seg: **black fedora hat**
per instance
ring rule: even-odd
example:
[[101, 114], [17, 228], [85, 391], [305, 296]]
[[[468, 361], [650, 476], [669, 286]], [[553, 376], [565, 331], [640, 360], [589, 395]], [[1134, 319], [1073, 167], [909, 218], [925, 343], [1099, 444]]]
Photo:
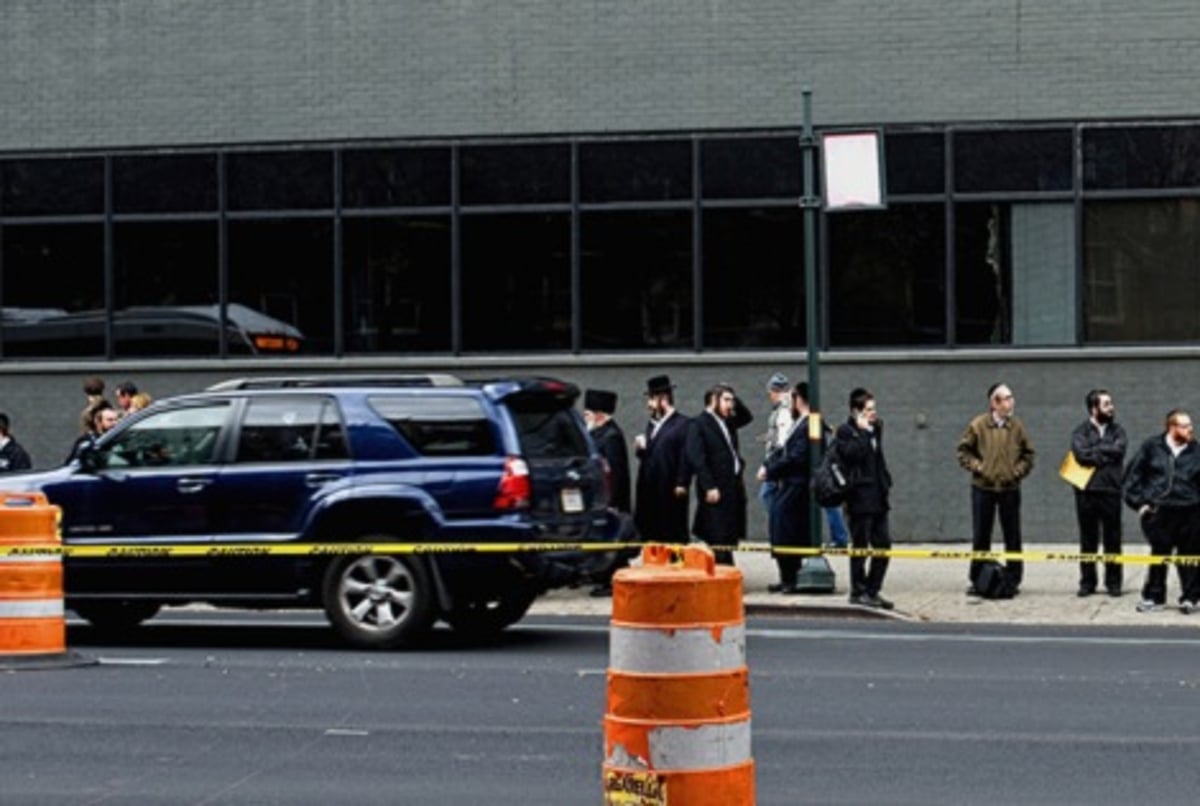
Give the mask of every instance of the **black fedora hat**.
[[675, 388], [667, 375], [659, 375], [648, 378], [646, 395], [651, 396], [670, 392]]
[[583, 408], [590, 411], [603, 413], [611, 415], [615, 412], [617, 401], [617, 394], [610, 391], [589, 389], [585, 392]]

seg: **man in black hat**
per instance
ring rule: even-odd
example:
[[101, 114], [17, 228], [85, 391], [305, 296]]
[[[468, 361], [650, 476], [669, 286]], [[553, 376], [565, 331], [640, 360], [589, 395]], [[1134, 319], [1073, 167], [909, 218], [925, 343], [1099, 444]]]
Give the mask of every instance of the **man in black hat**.
[[636, 483], [635, 521], [640, 537], [649, 541], [685, 544], [689, 540], [688, 519], [688, 488], [691, 478], [685, 455], [685, 449], [690, 420], [676, 409], [674, 403], [674, 388], [667, 375], [658, 375], [647, 380], [646, 403], [650, 418], [644, 433], [634, 437], [635, 453], [640, 461]]
[[[628, 453], [623, 432], [613, 418], [618, 400], [616, 393], [610, 391], [588, 389], [584, 397], [584, 416], [589, 432], [599, 451], [607, 463], [609, 470], [610, 497], [609, 506], [618, 512], [628, 515], [631, 510], [630, 474]], [[627, 551], [609, 555], [605, 553], [603, 565], [591, 575], [596, 584], [590, 593], [594, 596], [611, 596], [611, 580], [614, 573], [626, 564], [630, 556]]]
[[[686, 442], [687, 463], [696, 477], [697, 508], [693, 526], [694, 535], [709, 544], [731, 546], [746, 537], [747, 521], [745, 489], [743, 479], [745, 462], [739, 451], [738, 429], [750, 423], [754, 419], [749, 410], [736, 396], [732, 387], [724, 383], [712, 386], [705, 394], [705, 411], [693, 420]], [[733, 565], [733, 556], [731, 548], [715, 551], [717, 563]]]

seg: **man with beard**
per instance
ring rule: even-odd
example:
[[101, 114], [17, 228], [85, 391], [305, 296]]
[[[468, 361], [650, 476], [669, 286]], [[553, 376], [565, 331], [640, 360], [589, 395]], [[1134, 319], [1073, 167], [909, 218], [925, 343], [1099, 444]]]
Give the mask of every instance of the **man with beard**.
[[[1174, 409], [1167, 414], [1165, 433], [1151, 437], [1144, 442], [1126, 468], [1123, 480], [1124, 502], [1137, 512], [1143, 533], [1154, 557], [1169, 557], [1173, 554], [1192, 555], [1197, 549], [1197, 520], [1200, 515], [1200, 450], [1195, 443], [1192, 419], [1186, 410]], [[1144, 613], [1161, 612], [1166, 600], [1167, 566], [1159, 562], [1149, 566], [1137, 610]], [[1195, 612], [1200, 598], [1195, 567], [1180, 563], [1176, 568], [1180, 584], [1179, 609], [1184, 614]]]
[[646, 403], [650, 419], [644, 433], [634, 437], [635, 454], [639, 460], [634, 517], [638, 533], [643, 540], [681, 544], [688, 542], [688, 487], [690, 475], [685, 456], [685, 447], [690, 420], [675, 408], [673, 395], [674, 387], [667, 375], [653, 376], [647, 382]]
[[[584, 393], [584, 417], [590, 434], [599, 452], [607, 463], [609, 475], [609, 507], [621, 514], [623, 524], [628, 524], [628, 514], [630, 510], [630, 477], [628, 453], [623, 432], [613, 418], [618, 400], [616, 393], [610, 391], [589, 389]], [[601, 555], [599, 559], [600, 565], [591, 575], [595, 585], [589, 593], [593, 596], [600, 597], [612, 595], [611, 580], [616, 571], [626, 564], [631, 555], [629, 551]], [[625, 532], [627, 537], [633, 537], [631, 528]]]
[[[1102, 535], [1104, 554], [1119, 555], [1122, 551], [1121, 508], [1121, 483], [1128, 438], [1121, 425], [1115, 422], [1115, 407], [1110, 393], [1103, 389], [1092, 389], [1084, 400], [1090, 416], [1072, 432], [1071, 449], [1077, 463], [1093, 470], [1084, 488], [1075, 490], [1076, 511], [1079, 528], [1081, 553], [1096, 554]], [[1078, 596], [1085, 597], [1095, 593], [1098, 584], [1096, 562], [1081, 562]], [[1105, 588], [1109, 596], [1121, 596], [1123, 568], [1120, 562], [1106, 562], [1104, 578]]]
[[[687, 461], [696, 479], [697, 506], [693, 526], [693, 535], [711, 545], [733, 546], [746, 535], [747, 512], [743, 473], [746, 464], [739, 452], [738, 429], [753, 421], [753, 415], [736, 396], [732, 387], [726, 384], [717, 384], [709, 389], [705, 396], [705, 411], [693, 420], [687, 439]], [[717, 563], [733, 565], [732, 549], [715, 550]]]

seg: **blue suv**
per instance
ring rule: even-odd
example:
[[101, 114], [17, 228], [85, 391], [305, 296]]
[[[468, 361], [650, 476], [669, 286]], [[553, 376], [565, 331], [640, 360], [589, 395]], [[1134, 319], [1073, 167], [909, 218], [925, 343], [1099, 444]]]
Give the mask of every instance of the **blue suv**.
[[574, 405], [580, 391], [573, 384], [543, 378], [467, 383], [447, 376], [280, 378], [225, 382], [203, 393], [167, 399], [125, 419], [74, 462], [54, 471], [5, 478], [7, 489], [40, 490], [62, 509], [62, 534], [65, 545], [116, 544], [150, 549], [108, 557], [66, 559], [66, 604], [98, 628], [134, 627], [166, 605], [193, 602], [260, 608], [321, 606], [340, 635], [359, 647], [389, 647], [411, 641], [442, 618], [456, 629], [480, 634], [499, 630], [520, 619], [538, 595], [550, 588], [576, 582], [587, 569], [583, 552], [376, 554], [218, 554], [152, 556], [154, 545], [232, 543], [277, 547], [304, 543], [544, 543], [615, 540], [621, 525], [608, 509], [607, 472]]

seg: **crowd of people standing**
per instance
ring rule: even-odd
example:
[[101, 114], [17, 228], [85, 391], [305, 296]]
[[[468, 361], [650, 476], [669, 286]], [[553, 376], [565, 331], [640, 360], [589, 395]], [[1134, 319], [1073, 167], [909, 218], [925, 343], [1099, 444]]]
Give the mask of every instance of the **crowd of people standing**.
[[[715, 384], [705, 391], [703, 412], [690, 418], [676, 408], [675, 387], [666, 374], [649, 378], [645, 394], [648, 422], [630, 443], [638, 463], [634, 497], [629, 497], [630, 460], [624, 436], [612, 418], [618, 400], [613, 392], [588, 390], [584, 410], [619, 490], [613, 505], [630, 516], [640, 539], [683, 544], [695, 539], [718, 547], [717, 562], [733, 563], [731, 547], [746, 537], [746, 464], [738, 435], [754, 418], [730, 384]], [[804, 559], [786, 548], [820, 546], [811, 515], [812, 451], [834, 450], [847, 482], [843, 506], [824, 508], [831, 545], [886, 551], [892, 546], [889, 518], [892, 479], [883, 445], [884, 426], [873, 392], [860, 386], [849, 393], [847, 418], [835, 428], [810, 428], [809, 389], [803, 381], [792, 386], [781, 372], [767, 381], [769, 405], [762, 460], [753, 475], [760, 485], [757, 496], [767, 511], [768, 535], [779, 576], [768, 591], [785, 595], [801, 592], [796, 581]], [[1073, 483], [1081, 554], [1122, 554], [1121, 504], [1135, 511], [1152, 556], [1200, 555], [1200, 454], [1189, 413], [1177, 408], [1166, 415], [1164, 432], [1148, 438], [1126, 463], [1128, 441], [1109, 391], [1095, 388], [1086, 394], [1087, 417], [1070, 435], [1068, 461], [1082, 472], [1065, 478]], [[1008, 384], [996, 383], [987, 390], [988, 409], [970, 420], [956, 445], [957, 462], [969, 475], [973, 551], [990, 552], [997, 519], [1007, 553], [1021, 554], [1021, 484], [1033, 469], [1036, 454], [1025, 425], [1015, 414], [1015, 396]], [[882, 594], [889, 564], [887, 555], [850, 558], [850, 603], [887, 610], [895, 605]], [[1101, 584], [1109, 597], [1123, 595], [1123, 565], [1114, 559], [1103, 563], [1102, 580], [1096, 562], [1080, 562], [1078, 597], [1094, 596]], [[1141, 612], [1159, 612], [1166, 604], [1167, 565], [1152, 564], [1136, 607]], [[1200, 612], [1200, 568], [1179, 562], [1179, 611]], [[1018, 558], [1003, 564], [1008, 597], [1019, 595], [1025, 569]], [[973, 560], [968, 567], [968, 597], [987, 595], [980, 586], [983, 563]], [[597, 595], [610, 593], [611, 568]], [[694, 513], [689, 525], [690, 489], [694, 488]]]

